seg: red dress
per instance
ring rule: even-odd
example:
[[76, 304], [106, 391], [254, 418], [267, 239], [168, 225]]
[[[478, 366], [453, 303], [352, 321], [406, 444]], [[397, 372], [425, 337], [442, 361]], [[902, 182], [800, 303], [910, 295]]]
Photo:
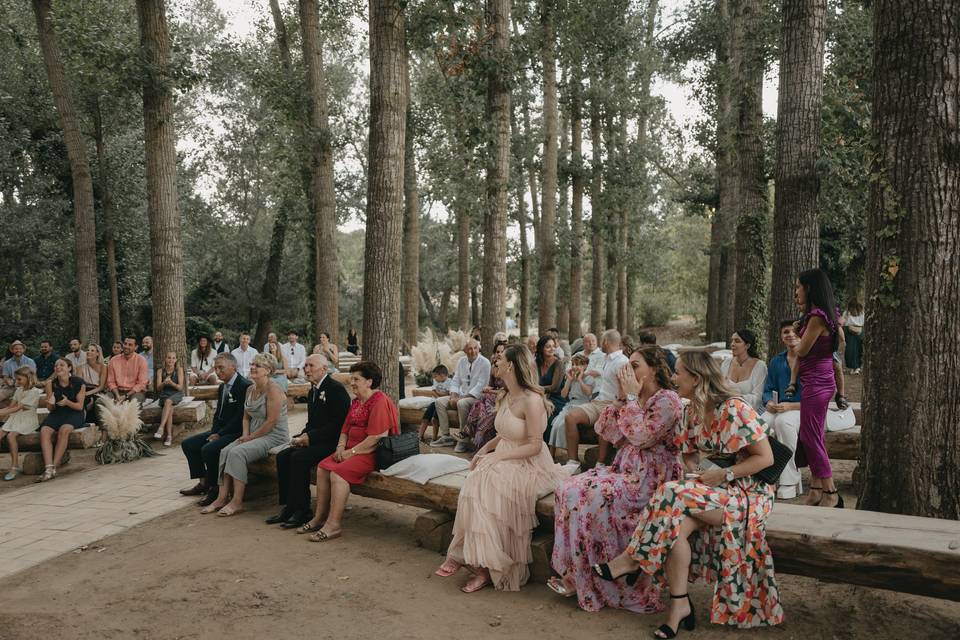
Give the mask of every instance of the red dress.
[[[399, 422], [397, 409], [387, 396], [382, 391], [377, 391], [364, 403], [358, 397], [352, 401], [341, 432], [347, 434], [346, 450], [350, 450], [370, 435], [381, 435], [388, 432], [392, 435], [399, 433]], [[375, 470], [375, 453], [354, 455], [342, 462], [337, 462], [333, 453], [318, 464], [318, 470], [322, 468], [337, 474], [352, 485], [363, 484], [370, 472]]]

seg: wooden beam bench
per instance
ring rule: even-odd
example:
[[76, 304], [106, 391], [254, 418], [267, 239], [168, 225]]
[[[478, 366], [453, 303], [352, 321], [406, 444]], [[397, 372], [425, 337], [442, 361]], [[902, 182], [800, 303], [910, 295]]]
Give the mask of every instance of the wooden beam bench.
[[[193, 386], [189, 388], [190, 396], [196, 400], [213, 401], [217, 401], [219, 385], [203, 385], [199, 386]], [[290, 383], [286, 392], [287, 397], [295, 399], [306, 396], [309, 392], [310, 387], [310, 383], [305, 382], [303, 383]]]
[[[844, 509], [829, 509], [777, 503], [766, 525], [767, 539], [773, 551], [777, 572], [951, 600], [960, 602], [960, 522]], [[423, 485], [374, 472], [364, 484], [351, 487], [354, 494], [454, 515], [466, 472], [448, 474]], [[543, 527], [552, 528], [555, 497], [551, 494], [537, 501], [536, 513]], [[275, 478], [275, 464], [272, 457], [251, 466], [251, 472]], [[535, 556], [548, 559], [552, 537], [539, 536], [534, 540]], [[543, 577], [543, 570], [534, 574]]]
[[[94, 447], [100, 438], [100, 429], [98, 425], [94, 424], [89, 424], [79, 429], [75, 429], [70, 433], [68, 443], [68, 449], [86, 449]], [[25, 452], [40, 451], [40, 433], [38, 431], [33, 433], [18, 436], [18, 449]], [[0, 443], [0, 452], [8, 452], [8, 447], [5, 437]], [[56, 443], [57, 433], [53, 437], [53, 442]]]
[[[206, 417], [207, 407], [206, 402], [197, 399], [187, 402], [183, 402], [175, 406], [173, 410], [173, 421], [175, 424], [180, 423], [193, 423], [200, 422]], [[153, 403], [145, 405], [141, 410], [140, 416], [145, 425], [159, 423], [161, 415], [162, 407], [158, 404]]]

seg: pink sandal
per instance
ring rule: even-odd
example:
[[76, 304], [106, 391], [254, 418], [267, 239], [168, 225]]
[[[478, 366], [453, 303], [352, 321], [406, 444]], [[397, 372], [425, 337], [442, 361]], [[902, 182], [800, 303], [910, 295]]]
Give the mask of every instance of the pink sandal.
[[433, 574], [439, 577], [449, 577], [457, 573], [462, 568], [462, 564], [454, 560], [447, 558], [444, 562]]
[[466, 583], [466, 584], [460, 588], [463, 593], [474, 593], [488, 586], [492, 586], [492, 580], [488, 573], [487, 575], [477, 574]]

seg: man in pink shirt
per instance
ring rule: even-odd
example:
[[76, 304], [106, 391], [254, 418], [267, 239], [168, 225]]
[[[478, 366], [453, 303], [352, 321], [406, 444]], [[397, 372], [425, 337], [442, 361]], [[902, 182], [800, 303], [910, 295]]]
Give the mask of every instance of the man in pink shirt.
[[123, 342], [122, 355], [111, 358], [108, 364], [108, 371], [107, 390], [113, 394], [114, 398], [118, 401], [132, 399], [137, 399], [142, 405], [145, 400], [145, 393], [148, 383], [147, 364], [145, 359], [136, 352], [137, 346], [137, 340], [133, 337], [126, 337]]

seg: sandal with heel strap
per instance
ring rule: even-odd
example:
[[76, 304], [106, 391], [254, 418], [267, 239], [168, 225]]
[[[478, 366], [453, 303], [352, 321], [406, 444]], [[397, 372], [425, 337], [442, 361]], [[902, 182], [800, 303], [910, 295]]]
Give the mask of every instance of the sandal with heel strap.
[[681, 620], [676, 630], [665, 623], [656, 629], [651, 636], [659, 640], [676, 638], [680, 630], [681, 625], [686, 630], [692, 632], [696, 626], [696, 621], [693, 603], [688, 594], [676, 595], [670, 594], [670, 599], [687, 599], [690, 606], [690, 613]]
[[840, 509], [844, 508], [844, 503], [843, 496], [838, 494], [838, 490], [828, 491], [821, 489], [822, 494], [827, 495], [837, 495], [838, 501], [834, 508], [840, 508]]
[[634, 586], [638, 580], [641, 574], [640, 570], [629, 572], [615, 576], [613, 576], [607, 563], [602, 563], [593, 565], [592, 568], [594, 575], [604, 580], [613, 582], [624, 576], [626, 577], [625, 583], [629, 586]]

